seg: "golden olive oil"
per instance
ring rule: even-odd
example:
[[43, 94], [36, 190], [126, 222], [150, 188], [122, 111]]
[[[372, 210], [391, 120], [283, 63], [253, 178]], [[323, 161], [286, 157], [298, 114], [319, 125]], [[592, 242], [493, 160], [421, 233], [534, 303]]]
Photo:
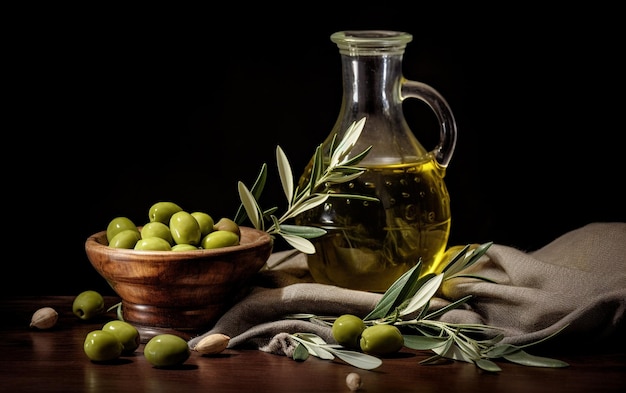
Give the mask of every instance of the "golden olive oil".
[[[351, 194], [371, 196], [377, 198], [377, 202], [341, 197], [330, 197], [325, 204], [299, 215], [296, 220], [297, 224], [321, 227], [327, 231], [326, 235], [312, 240], [316, 248], [316, 253], [308, 256], [307, 262], [312, 275], [317, 282], [353, 289], [377, 292], [385, 292], [393, 282], [422, 259], [422, 273], [435, 271], [437, 262], [443, 254], [447, 245], [451, 225], [449, 195], [443, 179], [443, 168], [428, 154], [427, 160], [415, 163], [367, 167], [366, 171], [354, 181], [332, 186], [325, 190], [315, 190], [332, 194]], [[301, 179], [301, 184], [306, 181], [310, 168]]]

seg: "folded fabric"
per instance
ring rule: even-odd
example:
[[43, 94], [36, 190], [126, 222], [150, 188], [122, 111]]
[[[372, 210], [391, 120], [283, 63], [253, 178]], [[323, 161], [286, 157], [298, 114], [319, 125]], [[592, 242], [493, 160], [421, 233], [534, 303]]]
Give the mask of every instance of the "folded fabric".
[[[449, 311], [440, 317], [442, 321], [460, 323], [478, 323], [496, 327], [505, 335], [504, 342], [519, 345], [533, 343], [563, 329], [557, 336], [561, 343], [573, 342], [604, 343], [618, 336], [623, 341], [626, 323], [626, 223], [610, 222], [606, 223], [592, 223], [563, 235], [536, 251], [526, 252], [505, 245], [493, 244], [477, 263], [467, 268], [465, 272], [489, 278], [495, 282], [461, 278], [446, 281], [437, 296], [432, 299], [430, 307], [436, 309], [470, 294], [472, 299], [461, 308]], [[279, 354], [290, 354], [288, 334], [303, 332], [315, 333], [330, 343], [335, 343], [329, 325], [307, 320], [286, 318], [291, 314], [312, 314], [320, 316], [337, 316], [348, 313], [364, 317], [375, 307], [383, 294], [348, 289], [315, 283], [308, 271], [305, 255], [296, 251], [283, 251], [272, 254], [266, 268], [260, 271], [250, 294], [224, 314], [209, 331], [188, 341], [191, 348], [204, 336], [215, 333], [222, 333], [231, 337], [229, 347], [250, 347]]]

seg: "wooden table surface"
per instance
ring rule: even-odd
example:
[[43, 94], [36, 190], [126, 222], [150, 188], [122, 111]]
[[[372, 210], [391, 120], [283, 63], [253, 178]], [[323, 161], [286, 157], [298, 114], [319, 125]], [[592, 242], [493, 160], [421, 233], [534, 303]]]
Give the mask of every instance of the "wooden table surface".
[[[363, 381], [362, 392], [506, 392], [510, 393], [565, 392], [626, 392], [626, 354], [623, 349], [608, 348], [603, 354], [555, 354], [551, 356], [570, 363], [570, 367], [554, 369], [521, 366], [497, 360], [501, 373], [484, 373], [470, 363], [454, 362], [428, 366], [417, 364], [433, 354], [428, 351], [403, 350], [396, 356], [383, 359], [383, 364], [376, 369], [368, 371], [355, 368], [338, 360], [329, 361], [312, 357], [302, 362], [252, 349], [228, 349], [218, 355], [204, 356], [194, 352], [182, 366], [170, 370], [152, 367], [143, 356], [143, 343], [132, 355], [122, 357], [112, 364], [99, 364], [91, 362], [82, 350], [85, 335], [115, 317], [111, 312], [94, 321], [82, 321], [71, 313], [72, 296], [49, 296], [45, 297], [18, 297], [1, 300], [0, 311], [2, 316], [0, 350], [0, 392], [82, 392], [175, 392], [179, 393], [202, 392], [350, 392], [345, 383], [346, 374], [358, 371]], [[28, 327], [34, 310], [46, 306], [54, 307], [59, 313], [59, 320], [56, 326], [48, 331]], [[106, 298], [107, 304], [116, 304], [117, 298]]]

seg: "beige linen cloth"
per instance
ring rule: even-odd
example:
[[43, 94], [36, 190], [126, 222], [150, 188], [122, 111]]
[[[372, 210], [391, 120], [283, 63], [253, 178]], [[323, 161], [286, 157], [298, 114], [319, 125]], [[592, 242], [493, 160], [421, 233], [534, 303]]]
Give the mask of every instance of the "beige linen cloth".
[[[526, 252], [505, 245], [493, 244], [476, 264], [467, 268], [466, 272], [490, 278], [494, 283], [471, 279], [455, 279], [446, 282], [431, 303], [431, 309], [438, 309], [449, 302], [472, 294], [472, 299], [462, 308], [449, 311], [438, 319], [445, 321], [463, 323], [480, 323], [499, 328], [505, 336], [504, 342], [519, 345], [535, 342], [565, 327], [557, 336], [549, 338], [567, 346], [572, 343], [577, 348], [585, 345], [624, 346], [626, 329], [626, 222], [596, 222], [566, 233], [538, 250]], [[261, 270], [250, 294], [224, 314], [209, 331], [188, 341], [191, 348], [203, 337], [213, 333], [222, 333], [231, 337], [229, 347], [250, 347], [272, 353], [289, 355], [293, 349], [286, 337], [289, 333], [305, 332], [316, 333], [330, 343], [335, 343], [329, 327], [319, 323], [285, 318], [288, 314], [307, 313], [323, 316], [337, 316], [348, 313], [363, 317], [373, 309], [383, 294], [346, 289], [315, 283], [308, 272], [305, 255], [295, 251], [281, 251], [273, 254], [268, 262], [269, 269]]]

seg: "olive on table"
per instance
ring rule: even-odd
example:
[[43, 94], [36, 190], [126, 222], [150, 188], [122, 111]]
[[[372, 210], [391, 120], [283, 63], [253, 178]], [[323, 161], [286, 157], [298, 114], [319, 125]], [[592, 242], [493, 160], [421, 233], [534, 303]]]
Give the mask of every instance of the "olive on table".
[[73, 313], [82, 320], [88, 320], [104, 313], [105, 309], [104, 298], [99, 292], [92, 290], [86, 290], [77, 295], [74, 299], [72, 306]]
[[337, 342], [339, 344], [345, 347], [353, 349], [359, 349], [359, 342], [362, 332], [366, 329], [366, 325], [362, 319], [357, 316], [350, 314], [345, 314], [338, 317], [333, 323], [331, 330], [332, 336]]
[[124, 347], [115, 334], [109, 331], [99, 330], [95, 330], [88, 333], [84, 341], [84, 352], [90, 360], [97, 362], [102, 362], [114, 360], [120, 357]]
[[359, 342], [361, 350], [365, 353], [373, 355], [388, 355], [399, 351], [404, 345], [404, 339], [400, 331], [396, 326], [387, 324], [368, 326], [361, 334], [360, 342]]
[[106, 323], [101, 330], [113, 333], [121, 343], [123, 348], [123, 353], [132, 353], [140, 346], [140, 335], [138, 329], [130, 323], [119, 320], [113, 320]]
[[180, 365], [186, 361], [190, 356], [191, 352], [186, 340], [174, 334], [158, 334], [151, 338], [144, 346], [144, 356], [149, 363], [156, 367], [168, 367]]

